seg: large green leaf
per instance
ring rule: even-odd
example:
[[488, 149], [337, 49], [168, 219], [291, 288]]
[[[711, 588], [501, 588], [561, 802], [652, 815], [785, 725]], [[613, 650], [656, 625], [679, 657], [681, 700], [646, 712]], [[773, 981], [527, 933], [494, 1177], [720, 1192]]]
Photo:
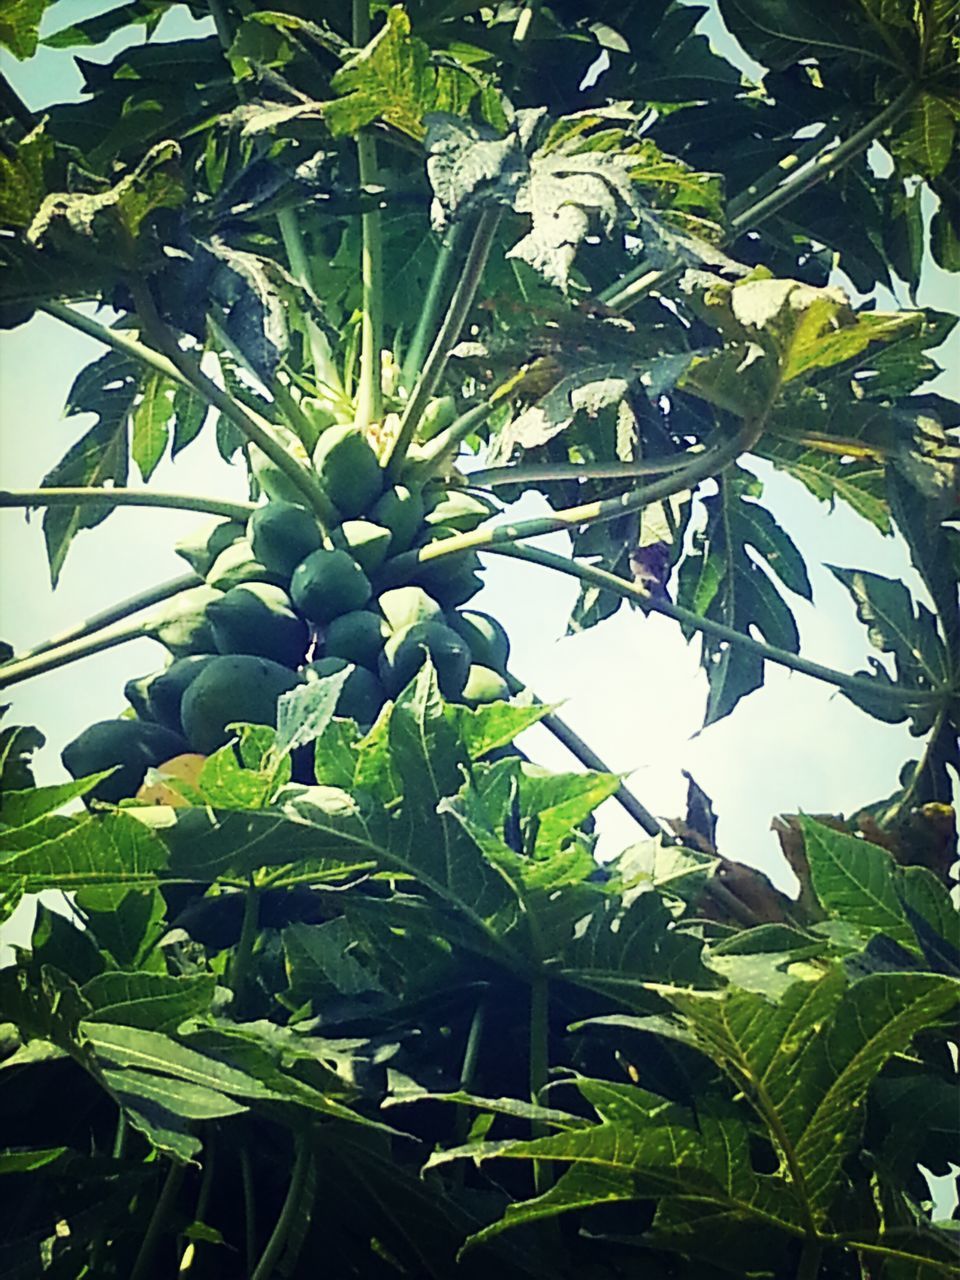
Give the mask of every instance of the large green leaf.
[[51, 0], [5, 0], [0, 10], [0, 44], [11, 51], [20, 60], [31, 58], [36, 51], [39, 40], [39, 28], [44, 12]]
[[155, 834], [134, 818], [122, 812], [76, 819], [53, 815], [41, 818], [24, 828], [0, 830], [0, 889], [21, 881], [25, 892], [39, 892], [45, 889], [73, 890], [85, 886], [147, 887], [155, 885], [168, 860], [167, 850]]

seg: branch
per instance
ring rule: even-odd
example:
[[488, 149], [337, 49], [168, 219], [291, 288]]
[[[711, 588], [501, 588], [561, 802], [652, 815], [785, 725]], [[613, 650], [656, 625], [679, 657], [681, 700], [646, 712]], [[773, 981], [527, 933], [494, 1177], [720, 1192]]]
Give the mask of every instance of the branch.
[[404, 460], [423, 412], [442, 376], [452, 348], [456, 342], [472, 307], [500, 218], [500, 209], [486, 209], [479, 218], [460, 278], [414, 390], [403, 414], [398, 432], [384, 460], [384, 466], [389, 477], [395, 480]]
[[434, 327], [441, 302], [448, 289], [451, 274], [456, 261], [455, 252], [462, 230], [462, 224], [455, 224], [440, 245], [415, 328], [402, 364], [400, 384], [409, 391], [421, 370], [428, 342], [428, 336]]
[[86, 621], [28, 650], [18, 654], [6, 664], [0, 664], [0, 676], [11, 663], [22, 662], [86, 637], [152, 605], [159, 603], [183, 591], [203, 584], [203, 579], [196, 574], [190, 573], [171, 580], [129, 598], [93, 616]]
[[104, 628], [91, 635], [45, 650], [35, 656], [10, 661], [0, 667], [0, 689], [4, 688], [66, 665], [85, 657], [101, 652], [131, 640], [149, 636], [146, 622], [131, 622], [127, 621], [112, 628]]
[[925, 694], [875, 683], [868, 679], [833, 669], [757, 640], [728, 626], [699, 616], [691, 611], [668, 602], [655, 599], [641, 588], [605, 570], [578, 562], [538, 548], [505, 546], [489, 548], [491, 552], [535, 563], [601, 587], [692, 628], [739, 646], [789, 669], [794, 670], [845, 690], [858, 690], [909, 706], [923, 706], [941, 701], [947, 690], [938, 690]]
[[466, 474], [469, 487], [485, 487], [494, 488], [515, 483], [537, 483], [587, 479], [626, 479], [644, 475], [657, 475], [681, 470], [689, 464], [692, 455], [686, 453], [675, 456], [624, 462], [582, 464], [576, 463], [540, 463], [512, 465], [477, 470]]
[[164, 355], [120, 330], [113, 329], [59, 302], [52, 301], [38, 304], [38, 309], [54, 317], [119, 352], [145, 364], [184, 387], [195, 390], [191, 383], [171, 361]]
[[267, 1280], [274, 1275], [275, 1268], [282, 1255], [297, 1216], [303, 1209], [301, 1200], [307, 1184], [311, 1163], [311, 1154], [306, 1135], [301, 1130], [295, 1137], [296, 1156], [284, 1203], [268, 1242], [251, 1276], [251, 1280]]
[[0, 508], [30, 508], [61, 505], [82, 505], [90, 503], [118, 506], [153, 507], [207, 513], [246, 522], [256, 505], [248, 502], [235, 502], [195, 495], [188, 495], [120, 487], [94, 487], [57, 487], [12, 491], [0, 490]]

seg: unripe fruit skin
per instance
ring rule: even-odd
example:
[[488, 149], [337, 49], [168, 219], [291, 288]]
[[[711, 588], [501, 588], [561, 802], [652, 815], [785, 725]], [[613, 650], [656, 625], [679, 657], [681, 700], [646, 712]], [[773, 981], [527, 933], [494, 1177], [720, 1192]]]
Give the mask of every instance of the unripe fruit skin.
[[249, 655], [230, 655], [217, 658], [189, 686], [182, 703], [181, 716], [187, 738], [193, 751], [207, 755], [224, 745], [232, 737], [225, 726], [235, 721], [276, 726], [276, 700], [301, 682], [301, 677], [294, 671], [268, 659]]
[[167, 648], [177, 658], [195, 654], [199, 655], [210, 654], [215, 650], [212, 628], [206, 614], [209, 605], [223, 596], [221, 591], [205, 585], [190, 589], [168, 600], [145, 624], [145, 631]]
[[321, 549], [308, 556], [296, 569], [291, 580], [290, 593], [296, 609], [315, 624], [323, 625], [345, 613], [362, 609], [373, 593], [369, 580], [351, 556], [342, 549]]
[[320, 528], [312, 514], [300, 505], [279, 501], [272, 501], [259, 508], [252, 514], [247, 526], [247, 537], [254, 557], [269, 570], [281, 576], [287, 582], [298, 564], [310, 554], [322, 546], [322, 536]]
[[377, 603], [387, 622], [390, 630], [396, 631], [419, 622], [445, 622], [441, 605], [420, 586], [408, 586], [389, 590], [380, 595]]
[[389, 529], [392, 535], [391, 554], [398, 554], [409, 549], [418, 533], [424, 517], [424, 506], [421, 494], [402, 485], [396, 485], [384, 493], [370, 510], [370, 518]]
[[433, 438], [457, 419], [456, 402], [452, 396], [444, 395], [431, 400], [427, 405], [419, 421], [416, 432], [416, 438], [421, 441], [427, 441]]
[[237, 521], [228, 520], [209, 523], [193, 534], [188, 535], [177, 542], [175, 548], [176, 554], [180, 556], [202, 577], [206, 576], [219, 555], [235, 542], [244, 536], [244, 526]]
[[360, 430], [348, 424], [328, 428], [321, 434], [313, 455], [314, 466], [325, 488], [344, 517], [351, 518], [365, 513], [383, 491], [383, 473], [376, 454]]
[[[380, 681], [374, 673], [365, 667], [354, 662], [354, 668], [345, 681], [338, 698], [335, 714], [340, 717], [352, 719], [361, 725], [372, 725], [386, 699], [386, 693]], [[346, 659], [330, 656], [309, 664], [306, 670], [308, 681], [310, 673], [322, 678], [336, 674], [350, 665]]]
[[141, 719], [149, 719], [179, 734], [183, 733], [180, 711], [183, 696], [190, 684], [210, 662], [214, 661], [216, 655], [190, 655], [176, 660], [164, 670], [127, 682], [123, 692]]
[[450, 610], [467, 603], [482, 590], [484, 584], [479, 572], [468, 570], [467, 571], [434, 583], [432, 588], [445, 609]]
[[498, 508], [491, 502], [468, 493], [455, 490], [444, 491], [436, 503], [427, 513], [424, 520], [428, 526], [442, 525], [460, 532], [471, 532], [497, 512]]
[[309, 627], [293, 609], [291, 599], [283, 589], [270, 583], [250, 582], [234, 587], [207, 609], [219, 654], [250, 654], [272, 659], [285, 666], [294, 667], [303, 661], [309, 640]]
[[385, 625], [382, 618], [368, 610], [357, 610], [342, 615], [331, 622], [325, 631], [324, 640], [324, 656], [342, 659], [375, 670], [384, 644]]
[[510, 646], [508, 637], [502, 626], [493, 617], [478, 611], [449, 612], [446, 617], [447, 624], [465, 639], [470, 649], [475, 664], [489, 668], [499, 673], [505, 672], [509, 659]]
[[450, 700], [459, 698], [465, 685], [470, 665], [470, 651], [465, 641], [443, 623], [426, 622], [413, 624], [394, 633], [387, 641], [379, 666], [381, 679], [389, 695], [395, 698], [414, 678], [424, 664], [428, 652], [437, 672], [438, 684], [444, 697]]
[[331, 540], [335, 546], [347, 551], [368, 577], [373, 575], [382, 565], [386, 559], [392, 543], [392, 534], [388, 528], [368, 520], [345, 520], [340, 527], [332, 533]]
[[72, 777], [77, 778], [119, 765], [119, 769], [101, 782], [84, 798], [87, 803], [93, 799], [114, 803], [134, 795], [142, 783], [147, 769], [186, 751], [186, 743], [179, 735], [162, 726], [132, 719], [118, 719], [98, 722], [90, 726], [63, 748], [61, 761]]
[[474, 664], [470, 667], [466, 683], [461, 696], [463, 702], [472, 707], [508, 699], [511, 693], [506, 681], [499, 673], [486, 667]]

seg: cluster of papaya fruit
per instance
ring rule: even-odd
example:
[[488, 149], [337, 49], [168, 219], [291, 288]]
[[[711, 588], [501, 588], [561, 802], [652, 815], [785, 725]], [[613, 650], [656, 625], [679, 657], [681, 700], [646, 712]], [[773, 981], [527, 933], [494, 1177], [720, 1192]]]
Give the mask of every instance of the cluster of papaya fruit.
[[330, 426], [319, 438], [312, 462], [330, 501], [322, 523], [295, 499], [298, 495], [288, 477], [261, 454], [250, 461], [267, 502], [255, 509], [247, 524], [221, 520], [178, 545], [178, 551], [206, 582], [171, 602], [163, 624], [154, 631], [174, 659], [165, 669], [128, 682], [124, 691], [134, 714], [90, 726], [62, 751], [63, 764], [75, 778], [119, 766], [91, 795], [111, 803], [136, 794], [148, 770], [183, 755], [206, 756], [228, 742], [233, 722], [275, 724], [277, 698], [297, 685], [353, 667], [341, 689], [335, 713], [369, 727], [388, 698], [395, 698], [430, 656], [445, 698], [473, 705], [510, 696], [505, 676], [509, 642], [502, 628], [488, 615], [461, 609], [480, 588], [479, 559], [471, 550], [414, 566], [406, 582], [399, 586], [396, 558], [416, 547], [475, 528], [495, 511], [492, 503], [435, 481], [419, 489], [400, 484], [384, 489], [384, 470], [362, 432], [351, 426]]

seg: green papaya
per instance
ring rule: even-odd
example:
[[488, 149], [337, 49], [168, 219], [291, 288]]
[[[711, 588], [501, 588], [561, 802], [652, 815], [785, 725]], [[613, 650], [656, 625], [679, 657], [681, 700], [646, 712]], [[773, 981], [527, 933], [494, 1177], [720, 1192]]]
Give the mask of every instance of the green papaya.
[[470, 601], [483, 588], [483, 581], [480, 572], [468, 570], [441, 581], [435, 582], [432, 587], [437, 597], [446, 610], [453, 609]]
[[283, 589], [270, 583], [248, 582], [234, 587], [209, 606], [208, 613], [219, 654], [250, 654], [271, 658], [285, 666], [296, 667], [303, 661], [309, 640], [309, 628], [302, 618], [294, 611], [290, 597]]
[[508, 699], [511, 694], [505, 678], [494, 670], [480, 665], [471, 665], [461, 697], [467, 705], [474, 706]]
[[383, 526], [367, 520], [346, 520], [330, 535], [334, 546], [346, 550], [368, 576], [372, 576], [384, 562], [391, 545], [392, 537], [390, 530]]
[[[386, 693], [380, 681], [375, 674], [364, 666], [356, 664], [344, 683], [337, 701], [335, 715], [352, 719], [363, 726], [372, 724], [386, 700]], [[312, 663], [305, 669], [308, 682], [311, 675], [321, 678], [333, 675], [345, 669], [350, 664], [342, 658], [330, 656]]]
[[249, 540], [244, 536], [228, 547], [219, 555], [207, 574], [207, 583], [221, 591], [226, 591], [244, 582], [257, 581], [267, 581], [284, 587], [290, 579], [286, 576], [271, 570], [256, 558]]
[[322, 533], [314, 516], [302, 506], [274, 499], [253, 512], [247, 526], [247, 536], [254, 558], [288, 582], [296, 566], [308, 555], [322, 546]]
[[207, 755], [224, 745], [232, 735], [226, 726], [239, 722], [276, 726], [276, 707], [278, 698], [302, 681], [298, 673], [266, 658], [250, 655], [228, 655], [218, 657], [206, 667], [187, 688], [181, 706], [181, 716], [186, 738], [194, 751]]
[[391, 589], [380, 595], [377, 602], [391, 630], [395, 632], [415, 623], [424, 622], [444, 622], [442, 606], [420, 586], [410, 586]]
[[61, 756], [62, 763], [72, 777], [77, 778], [118, 766], [115, 772], [99, 783], [85, 798], [87, 803], [92, 799], [113, 803], [134, 795], [142, 784], [147, 770], [185, 751], [187, 745], [180, 736], [164, 726], [132, 719], [119, 719], [98, 722], [90, 726], [64, 747]]
[[178, 733], [182, 733], [180, 710], [183, 695], [191, 682], [209, 663], [215, 660], [215, 655], [190, 655], [176, 660], [163, 670], [126, 683], [124, 694], [140, 718], [154, 721]]
[[457, 416], [456, 404], [454, 398], [448, 394], [433, 399], [427, 405], [421, 417], [416, 430], [416, 438], [421, 441], [430, 440], [455, 421]]
[[223, 593], [209, 586], [199, 586], [180, 593], [166, 601], [157, 612], [151, 615], [144, 624], [144, 633], [161, 642], [175, 657], [182, 657], [192, 654], [210, 654], [216, 650], [211, 624], [207, 616], [207, 609], [211, 603], [221, 598]]
[[438, 500], [425, 515], [425, 523], [429, 526], [442, 525], [460, 532], [470, 532], [499, 511], [498, 506], [490, 500], [461, 490], [444, 490]]
[[351, 518], [365, 513], [380, 495], [383, 487], [383, 473], [376, 454], [361, 430], [351, 425], [340, 425], [327, 428], [321, 435], [313, 454], [314, 466], [325, 488], [344, 517]]
[[465, 641], [450, 628], [439, 622], [422, 622], [406, 627], [390, 636], [386, 643], [379, 664], [380, 676], [389, 696], [396, 697], [416, 675], [426, 660], [428, 654], [437, 670], [438, 684], [444, 697], [452, 700], [460, 697], [464, 688], [471, 663], [470, 651]]
[[322, 625], [345, 613], [361, 609], [371, 597], [372, 589], [368, 579], [354, 559], [343, 549], [321, 549], [308, 555], [295, 570], [291, 580], [290, 592], [295, 606], [310, 621]]
[[471, 652], [474, 663], [501, 673], [505, 672], [509, 658], [510, 647], [508, 635], [498, 621], [486, 613], [470, 610], [461, 612], [449, 612], [445, 619], [448, 625], [466, 640]]
[[[476, 572], [480, 569], [481, 563], [476, 553], [470, 549], [416, 564], [411, 576], [412, 580], [432, 591], [441, 584], [453, 578], [458, 578], [465, 574]], [[424, 547], [459, 536], [458, 532], [443, 525], [428, 526], [415, 541], [415, 548]]]
[[424, 513], [424, 505], [420, 493], [403, 485], [396, 485], [389, 489], [379, 498], [370, 511], [370, 518], [390, 530], [392, 535], [391, 552], [396, 555], [410, 548], [420, 529]]
[[225, 521], [219, 520], [204, 525], [197, 531], [181, 539], [176, 543], [175, 550], [200, 576], [205, 577], [219, 555], [235, 542], [244, 536], [244, 527], [240, 522], [229, 520]]
[[343, 659], [371, 669], [376, 668], [383, 647], [385, 624], [380, 616], [368, 610], [350, 611], [334, 619], [326, 629], [324, 639], [325, 656]]

